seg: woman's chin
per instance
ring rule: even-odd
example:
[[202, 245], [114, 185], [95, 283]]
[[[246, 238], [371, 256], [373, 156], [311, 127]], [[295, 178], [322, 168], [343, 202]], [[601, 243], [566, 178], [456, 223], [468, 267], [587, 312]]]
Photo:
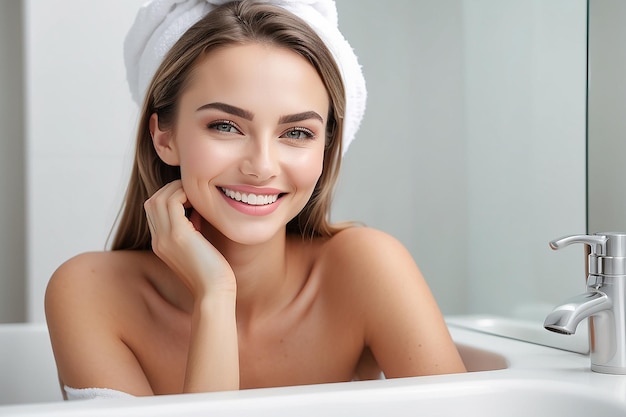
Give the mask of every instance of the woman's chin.
[[265, 244], [277, 238], [277, 236], [284, 236], [286, 232], [286, 226], [282, 225], [272, 225], [265, 223], [267, 224], [248, 224], [231, 225], [216, 228], [217, 231], [225, 238], [233, 243], [245, 246], [256, 246]]

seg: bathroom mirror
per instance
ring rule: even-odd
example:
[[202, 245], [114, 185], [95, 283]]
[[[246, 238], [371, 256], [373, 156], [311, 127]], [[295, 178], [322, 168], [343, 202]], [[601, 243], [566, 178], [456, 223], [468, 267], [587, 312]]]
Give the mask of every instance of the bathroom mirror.
[[[393, 234], [410, 249], [445, 314], [485, 313], [542, 319], [552, 306], [583, 289], [584, 259], [582, 250], [550, 251], [547, 242], [562, 235], [586, 231], [586, 192], [585, 153], [587, 1], [581, 0], [443, 0], [337, 1], [341, 29], [360, 57], [369, 90], [368, 107], [361, 131], [346, 155], [332, 219], [359, 220]], [[102, 249], [118, 210], [128, 175], [137, 110], [127, 91], [121, 45], [141, 0], [90, 1], [80, 0], [27, 0], [0, 3], [0, 15], [15, 26], [1, 25], [2, 62], [1, 85], [23, 86], [0, 98], [0, 106], [18, 113], [0, 119], [3, 144], [24, 144], [5, 158], [24, 163], [1, 178], [12, 182], [2, 185], [2, 218], [11, 219], [1, 235], [3, 248], [19, 248], [3, 259], [0, 295], [0, 321], [44, 321], [43, 296], [47, 280], [59, 263], [80, 252]], [[6, 196], [17, 195], [17, 204]], [[23, 197], [13, 192], [26, 189]]]
[[368, 112], [361, 135], [346, 156], [344, 176], [337, 198], [337, 212], [344, 218], [356, 217], [391, 232], [410, 247], [445, 314], [483, 313], [541, 321], [561, 300], [584, 290], [584, 257], [582, 249], [551, 252], [547, 242], [562, 235], [585, 232], [585, 190], [586, 0], [534, 1], [366, 1], [351, 9], [352, 2], [338, 0], [339, 10], [346, 35], [360, 54], [370, 92]]

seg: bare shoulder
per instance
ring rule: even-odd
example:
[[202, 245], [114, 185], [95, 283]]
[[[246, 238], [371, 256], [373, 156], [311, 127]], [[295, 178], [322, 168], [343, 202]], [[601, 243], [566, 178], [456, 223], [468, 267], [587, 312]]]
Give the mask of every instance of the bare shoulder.
[[[321, 249], [318, 261], [321, 266], [328, 284], [333, 287], [333, 291], [337, 291], [338, 296], [345, 297], [348, 292], [353, 303], [363, 302], [364, 308], [368, 308], [377, 300], [382, 304], [393, 303], [393, 293], [401, 294], [409, 286], [418, 291], [425, 292], [429, 291], [421, 273], [410, 252], [398, 239], [387, 233], [379, 230], [367, 227], [350, 227], [339, 232], [326, 242]], [[384, 298], [379, 297], [383, 293], [392, 296]]]
[[70, 259], [62, 264], [53, 274], [48, 284], [46, 292], [46, 310], [53, 308], [61, 308], [69, 303], [75, 306], [80, 303], [96, 307], [93, 302], [106, 299], [106, 295], [121, 289], [119, 287], [122, 283], [127, 291], [134, 282], [133, 277], [139, 277], [141, 273], [144, 255], [138, 252], [115, 252], [90, 252], [81, 254]]
[[347, 273], [351, 275], [358, 274], [362, 277], [363, 271], [368, 271], [368, 275], [375, 274], [395, 268], [408, 268], [418, 272], [417, 267], [410, 253], [400, 241], [386, 232], [367, 227], [350, 227], [339, 232], [326, 242], [322, 251], [322, 262], [328, 262], [333, 265], [333, 269], [341, 270], [343, 274]]
[[127, 392], [147, 393], [147, 385], [142, 387], [143, 381], [132, 386], [109, 384], [117, 377], [114, 368], [103, 354], [116, 358], [120, 364], [132, 369], [135, 361], [124, 342], [121, 327], [128, 317], [136, 312], [139, 304], [134, 302], [141, 293], [141, 287], [145, 281], [141, 276], [146, 264], [145, 254], [138, 252], [116, 252], [94, 252], [81, 254], [63, 263], [53, 274], [48, 284], [45, 297], [46, 318], [60, 379], [64, 383], [77, 388], [94, 386], [104, 387], [113, 386], [127, 388]]
[[127, 300], [137, 296], [145, 282], [143, 278], [145, 274], [146, 256], [140, 252], [111, 251], [113, 252], [91, 252], [81, 254], [70, 259], [57, 268], [48, 282], [45, 297], [46, 317], [52, 338], [57, 334], [67, 333], [67, 329], [85, 327], [101, 328], [116, 322], [119, 317], [129, 313]]
[[350, 311], [352, 317], [358, 317], [352, 324], [363, 329], [363, 342], [371, 351], [376, 361], [387, 377], [427, 375], [463, 371], [464, 367], [451, 338], [437, 304], [427, 284], [411, 254], [399, 240], [384, 232], [367, 227], [354, 227], [343, 230], [324, 243], [319, 259], [324, 274], [323, 281], [324, 294], [330, 301], [329, 305], [345, 314]]
[[103, 251], [99, 252], [87, 252], [76, 256], [61, 264], [53, 274], [53, 279], [64, 279], [59, 277], [66, 277], [73, 276], [77, 273], [81, 275], [88, 272], [91, 276], [97, 276], [100, 274], [104, 274], [121, 270], [131, 271], [141, 269], [141, 264], [147, 261], [150, 256], [148, 252], [140, 251]]

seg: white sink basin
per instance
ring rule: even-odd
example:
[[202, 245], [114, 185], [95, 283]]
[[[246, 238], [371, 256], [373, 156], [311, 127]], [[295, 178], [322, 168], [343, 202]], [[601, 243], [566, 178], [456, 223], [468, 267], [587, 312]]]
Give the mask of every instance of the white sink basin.
[[557, 349], [466, 328], [467, 322], [459, 325], [449, 320], [451, 333], [469, 369], [474, 372], [462, 374], [253, 390], [219, 393], [167, 396], [118, 400], [96, 400], [65, 403], [61, 402], [0, 407], [0, 415], [23, 416], [200, 416], [327, 416], [462, 416], [467, 417], [518, 416], [549, 417], [626, 416], [626, 376], [598, 374], [590, 371], [589, 356], [561, 349]]
[[130, 400], [110, 400], [77, 402], [68, 404], [53, 404], [47, 408], [39, 406], [43, 413], [24, 413], [19, 409], [9, 415], [117, 416], [170, 416], [271, 417], [346, 416], [372, 417], [395, 416], [534, 417], [550, 416], [587, 417], [625, 417], [626, 405], [608, 396], [597, 397], [581, 386], [564, 382], [547, 381], [533, 378], [523, 380], [503, 378], [496, 378], [482, 381], [470, 380], [446, 381], [437, 377], [434, 381], [417, 382], [408, 380], [396, 381], [381, 381], [319, 386], [312, 390], [307, 387], [247, 391], [235, 393], [201, 394], [167, 397], [142, 398]]
[[465, 315], [463, 316], [452, 316], [447, 318], [448, 324], [458, 327], [465, 328], [486, 333], [515, 339], [585, 354], [589, 354], [588, 321], [584, 320], [580, 323], [574, 335], [567, 335], [559, 334], [546, 330], [540, 322], [487, 315]]

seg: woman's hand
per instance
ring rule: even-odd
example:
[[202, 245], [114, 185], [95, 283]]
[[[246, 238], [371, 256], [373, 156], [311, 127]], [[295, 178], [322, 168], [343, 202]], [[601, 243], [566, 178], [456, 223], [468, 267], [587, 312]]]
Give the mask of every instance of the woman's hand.
[[152, 238], [152, 248], [155, 254], [171, 268], [190, 290], [197, 301], [203, 298], [211, 292], [228, 291], [236, 292], [236, 283], [232, 269], [224, 257], [199, 231], [201, 219], [197, 212], [193, 211], [188, 219], [185, 215], [185, 208], [190, 206], [180, 180], [176, 180], [166, 185], [158, 191], [144, 203], [148, 223]]
[[180, 180], [165, 185], [149, 199], [144, 204], [152, 239], [152, 246], [154, 253], [171, 268], [190, 290], [194, 298], [194, 306], [191, 318], [191, 333], [183, 392], [202, 392], [228, 390], [235, 390], [239, 388], [238, 338], [235, 312], [236, 298], [236, 283], [233, 271], [224, 257], [199, 231], [201, 219], [198, 213], [193, 212], [189, 220], [185, 215], [185, 208], [190, 206]]

